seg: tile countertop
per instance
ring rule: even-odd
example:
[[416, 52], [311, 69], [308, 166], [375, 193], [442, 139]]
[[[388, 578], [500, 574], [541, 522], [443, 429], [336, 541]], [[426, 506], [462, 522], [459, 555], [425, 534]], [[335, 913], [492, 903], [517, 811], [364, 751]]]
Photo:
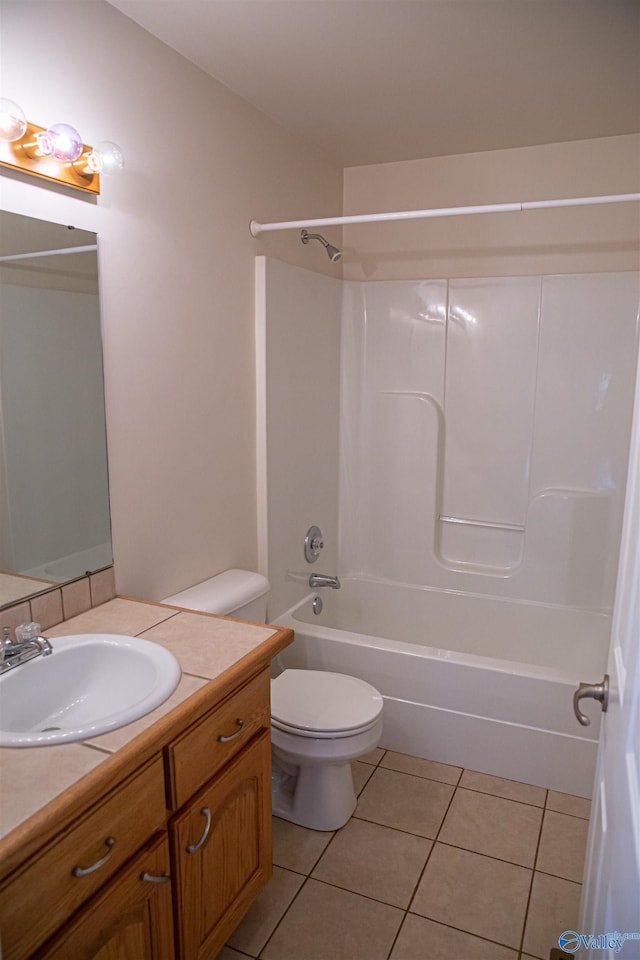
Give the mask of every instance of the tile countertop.
[[238, 665], [250, 665], [252, 656], [257, 660], [265, 641], [280, 641], [270, 654], [275, 654], [294, 639], [290, 631], [181, 610], [170, 606], [118, 597], [45, 631], [49, 639], [80, 633], [105, 633], [134, 635], [156, 642], [171, 651], [181, 664], [182, 676], [176, 690], [161, 706], [137, 721], [91, 740], [53, 746], [24, 748], [0, 748], [0, 842], [17, 827], [39, 812], [49, 803], [138, 737], [204, 687]]

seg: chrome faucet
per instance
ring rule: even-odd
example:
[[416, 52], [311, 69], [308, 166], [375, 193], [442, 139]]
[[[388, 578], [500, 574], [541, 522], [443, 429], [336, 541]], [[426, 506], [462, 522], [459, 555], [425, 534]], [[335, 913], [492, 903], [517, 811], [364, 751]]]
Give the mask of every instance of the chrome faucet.
[[53, 647], [47, 639], [39, 635], [40, 626], [36, 624], [24, 624], [16, 628], [17, 639], [13, 642], [10, 637], [10, 628], [4, 626], [0, 652], [0, 675], [39, 656], [49, 656], [53, 651]]
[[341, 585], [338, 577], [319, 574], [311, 574], [309, 578], [309, 586], [314, 589], [317, 589], [323, 587], [330, 587], [333, 589], [340, 589]]

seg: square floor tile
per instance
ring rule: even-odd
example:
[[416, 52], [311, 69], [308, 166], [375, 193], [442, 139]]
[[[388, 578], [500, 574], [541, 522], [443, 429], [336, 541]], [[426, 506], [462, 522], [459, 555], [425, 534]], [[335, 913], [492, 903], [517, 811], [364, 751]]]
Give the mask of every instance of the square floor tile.
[[275, 866], [271, 879], [252, 904], [247, 913], [228, 941], [228, 946], [257, 957], [298, 891], [304, 882], [304, 877]]
[[377, 765], [384, 756], [386, 751], [382, 748], [378, 747], [368, 753], [361, 757], [360, 756], [360, 761], [368, 764]]
[[351, 763], [354, 788], [357, 797], [362, 791], [362, 790], [374, 772], [375, 767], [370, 764], [357, 761]]
[[517, 949], [520, 944], [532, 874], [532, 870], [436, 842], [410, 908], [411, 912]]
[[360, 795], [354, 816], [429, 838], [435, 838], [439, 829], [454, 791], [452, 786], [378, 767]]
[[432, 846], [432, 842], [423, 838], [363, 820], [351, 819], [336, 835], [313, 871], [313, 877], [398, 907], [407, 908]]
[[542, 833], [536, 866], [536, 870], [577, 882], [582, 882], [589, 824], [587, 820], [548, 810], [545, 812]]
[[534, 806], [544, 807], [547, 789], [468, 770], [464, 770], [459, 786], [511, 800], [527, 803]]
[[589, 820], [591, 813], [591, 800], [550, 790], [549, 789], [548, 794], [546, 807], [551, 810], [569, 815], [583, 818]]
[[380, 763], [381, 767], [454, 785], [458, 783], [462, 772], [462, 768], [424, 759], [409, 756], [391, 751], [387, 751]]
[[272, 823], [273, 835], [273, 863], [279, 866], [305, 875], [309, 874], [334, 834], [334, 832], [325, 832], [312, 830], [277, 817], [273, 817]]
[[310, 879], [306, 883], [261, 954], [263, 960], [386, 960], [403, 918], [403, 912], [397, 908], [371, 900], [353, 893]]
[[537, 958], [548, 959], [551, 948], [558, 947], [558, 938], [565, 930], [575, 930], [578, 922], [581, 890], [580, 884], [535, 872], [527, 918], [523, 948], [525, 952]]
[[407, 914], [389, 960], [447, 960], [511, 960], [517, 960], [518, 952], [418, 916]]
[[438, 837], [440, 841], [524, 866], [533, 867], [540, 831], [543, 812], [540, 808], [490, 795], [458, 788], [456, 792]]

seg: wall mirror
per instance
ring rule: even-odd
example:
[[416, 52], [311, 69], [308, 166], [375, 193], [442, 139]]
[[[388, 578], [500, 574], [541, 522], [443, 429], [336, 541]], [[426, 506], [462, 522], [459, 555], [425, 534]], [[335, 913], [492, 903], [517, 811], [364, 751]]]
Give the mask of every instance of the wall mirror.
[[0, 210], [0, 607], [112, 564], [105, 423], [103, 368], [96, 234]]

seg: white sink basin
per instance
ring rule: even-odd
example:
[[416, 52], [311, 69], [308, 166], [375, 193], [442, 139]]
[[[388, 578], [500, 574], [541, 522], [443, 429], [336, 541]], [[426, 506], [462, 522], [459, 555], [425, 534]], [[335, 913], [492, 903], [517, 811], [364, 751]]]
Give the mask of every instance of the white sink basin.
[[41, 746], [87, 739], [123, 726], [147, 714], [166, 700], [175, 689], [181, 676], [180, 666], [174, 656], [161, 646], [143, 639], [120, 635], [88, 634], [52, 639], [53, 653], [33, 659], [0, 676], [0, 746]]

